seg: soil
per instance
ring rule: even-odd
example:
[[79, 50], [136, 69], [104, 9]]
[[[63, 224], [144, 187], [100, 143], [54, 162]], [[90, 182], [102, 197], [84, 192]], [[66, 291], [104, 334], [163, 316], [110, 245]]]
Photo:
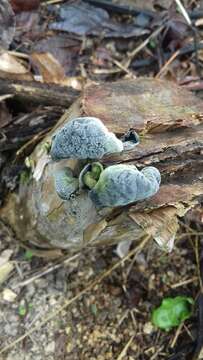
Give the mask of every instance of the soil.
[[[25, 251], [19, 246], [4, 227], [1, 230], [1, 252], [8, 248], [13, 251], [12, 259], [15, 263], [15, 267], [8, 280], [1, 286], [0, 295], [0, 335], [1, 349], [37, 325], [37, 330], [3, 354], [1, 359], [10, 360], [43, 360], [77, 360], [94, 360], [123, 359], [127, 360], [140, 359], [168, 359], [178, 344], [190, 342], [196, 337], [196, 314], [186, 321], [174, 342], [177, 332], [177, 328], [167, 332], [158, 330], [151, 324], [150, 320], [152, 309], [160, 304], [161, 300], [167, 296], [186, 295], [196, 297], [199, 289], [196, 263], [195, 258], [194, 239], [190, 236], [177, 237], [174, 250], [170, 254], [164, 253], [154, 243], [150, 243], [145, 249], [136, 256], [130, 258], [102, 281], [47, 322], [41, 328], [40, 323], [53, 312], [60, 308], [63, 304], [76, 295], [100, 274], [110, 268], [119, 260], [115, 252], [115, 247], [88, 250], [70, 263], [59, 268], [23, 286], [20, 284], [26, 279], [31, 279], [35, 273], [39, 272], [47, 266], [52, 266], [54, 261], [43, 260], [34, 256], [30, 259], [26, 259]], [[16, 294], [16, 299], [5, 300], [5, 289], [9, 289]]]

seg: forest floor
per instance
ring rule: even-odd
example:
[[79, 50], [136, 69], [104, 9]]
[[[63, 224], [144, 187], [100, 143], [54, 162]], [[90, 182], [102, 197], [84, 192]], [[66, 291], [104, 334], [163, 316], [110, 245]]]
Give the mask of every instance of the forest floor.
[[[178, 347], [184, 353], [186, 349], [186, 344], [191, 344], [197, 336], [197, 315], [195, 314], [181, 326], [168, 332], [158, 330], [150, 323], [152, 310], [159, 305], [163, 298], [169, 296], [186, 295], [196, 298], [199, 290], [198, 268], [196, 262], [195, 236], [193, 230], [182, 227], [181, 236], [177, 236], [174, 249], [170, 254], [164, 253], [153, 243], [148, 244], [140, 253], [121, 262], [115, 253], [115, 247], [96, 249], [80, 254], [69, 263], [61, 262], [59, 269], [54, 269], [54, 264], [34, 256], [30, 259], [18, 245], [5, 228], [1, 235], [1, 251], [11, 250], [15, 266], [8, 280], [1, 290], [0, 306], [1, 310], [0, 325], [0, 333], [2, 345], [11, 344], [23, 334], [27, 335], [24, 339], [7, 351], [6, 360], [17, 359], [53, 360], [96, 359], [168, 359], [170, 354]], [[43, 275], [46, 268], [50, 268], [50, 273]], [[113, 266], [118, 263], [118, 267], [114, 271]], [[100, 280], [101, 274], [105, 274], [104, 278]], [[84, 288], [84, 293], [79, 295]]]
[[[169, 331], [158, 330], [151, 323], [152, 310], [159, 305], [164, 298], [170, 296], [185, 295], [197, 300], [202, 288], [202, 274], [203, 208], [199, 206], [182, 219], [173, 250], [169, 253], [164, 252], [151, 240], [142, 248], [134, 242], [130, 253], [122, 260], [117, 256], [115, 247], [88, 249], [73, 256], [67, 255], [57, 260], [36, 256], [32, 251], [26, 250], [17, 242], [12, 232], [4, 223], [0, 222], [0, 266], [6, 263], [8, 276], [0, 272], [0, 360], [121, 360], [202, 359], [201, 349], [203, 345], [202, 333], [203, 329], [202, 318], [203, 304], [197, 302], [191, 317], [179, 326]], [[112, 1], [109, 6], [103, 1], [102, 11], [98, 1], [76, 1], [72, 7], [70, 1], [57, 1], [51, 6], [47, 0], [40, 5], [38, 0], [31, 0], [28, 5], [19, 0], [3, 0], [0, 17], [0, 32], [6, 31], [6, 35], [0, 44], [6, 51], [6, 56], [0, 60], [0, 79], [14, 81], [39, 81], [60, 86], [71, 86], [77, 95], [87, 81], [114, 81], [121, 78], [134, 78], [143, 76], [169, 79], [192, 90], [197, 90], [202, 98], [203, 83], [201, 79], [203, 58], [201, 37], [203, 12], [199, 1], [184, 1], [186, 11], [179, 9], [177, 1]], [[8, 193], [17, 189], [20, 177], [25, 167], [24, 161], [34, 147], [56, 122], [63, 112], [59, 104], [47, 105], [46, 113], [42, 114], [40, 104], [18, 102], [0, 96], [0, 168], [1, 172], [0, 187], [0, 201], [2, 206]], [[69, 7], [64, 20], [60, 12], [65, 3]], [[11, 4], [14, 10], [16, 25], [14, 26], [14, 15], [9, 8]]]

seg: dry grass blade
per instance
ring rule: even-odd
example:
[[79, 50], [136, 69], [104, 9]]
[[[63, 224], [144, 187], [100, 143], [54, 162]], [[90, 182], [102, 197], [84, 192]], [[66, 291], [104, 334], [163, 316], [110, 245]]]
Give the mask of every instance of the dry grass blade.
[[131, 344], [134, 338], [134, 336], [132, 336], [124, 347], [122, 351], [117, 358], [117, 360], [121, 360], [125, 358], [124, 357], [126, 356], [127, 351]]
[[151, 360], [153, 360], [158, 359], [159, 353], [163, 350], [164, 346], [162, 346], [159, 348], [158, 349], [150, 359]]
[[189, 26], [192, 26], [192, 23], [188, 14], [181, 1], [179, 0], [175, 0], [175, 1], [183, 16], [187, 22]]
[[171, 343], [171, 348], [174, 348], [179, 336], [180, 335], [183, 328], [184, 323], [182, 322], [177, 329], [174, 337]]
[[200, 265], [199, 252], [199, 239], [197, 235], [195, 238], [195, 254], [197, 267], [197, 271], [199, 282], [200, 290], [202, 294], [203, 292], [203, 285], [201, 275]]
[[180, 282], [178, 283], [176, 283], [170, 286], [170, 287], [174, 289], [175, 288], [180, 287], [186, 285], [187, 285], [196, 281], [200, 279], [196, 276], [195, 276], [191, 278]]
[[57, 315], [67, 308], [76, 301], [100, 283], [127, 260], [133, 255], [138, 254], [145, 246], [149, 241], [151, 238], [151, 236], [146, 236], [137, 247], [136, 247], [132, 250], [122, 259], [117, 262], [107, 270], [105, 271], [99, 276], [94, 280], [88, 284], [86, 288], [85, 288], [69, 300], [65, 301], [63, 305], [58, 309], [54, 311], [44, 319], [42, 320], [40, 324], [33, 327], [28, 331], [11, 343], [1, 349], [0, 350], [0, 354], [1, 354], [12, 348], [34, 332], [40, 328], [55, 317]]
[[163, 66], [160, 70], [155, 77], [156, 78], [160, 78], [160, 77], [169, 66], [177, 57], [180, 53], [180, 49], [176, 51]]
[[136, 77], [130, 70], [129, 71], [127, 67], [122, 64], [118, 61], [114, 59], [112, 59], [112, 61], [117, 67], [125, 72], [129, 75], [130, 75], [131, 78], [136, 79]]
[[182, 233], [176, 237], [176, 239], [180, 239], [185, 237], [188, 236], [194, 235], [198, 236], [202, 236], [203, 234], [203, 232], [192, 231], [188, 232]]
[[74, 260], [79, 257], [80, 253], [69, 258], [63, 259], [61, 262], [61, 263], [53, 265], [47, 268], [46, 268], [33, 276], [17, 284], [12, 287], [14, 289], [25, 286], [42, 277], [43, 276], [48, 274], [55, 270], [59, 269], [63, 264], [67, 264], [66, 265]]
[[60, 3], [65, 1], [63, 0], [47, 0], [49, 1], [45, 1], [41, 4], [44, 6], [47, 6], [53, 4], [55, 4]]

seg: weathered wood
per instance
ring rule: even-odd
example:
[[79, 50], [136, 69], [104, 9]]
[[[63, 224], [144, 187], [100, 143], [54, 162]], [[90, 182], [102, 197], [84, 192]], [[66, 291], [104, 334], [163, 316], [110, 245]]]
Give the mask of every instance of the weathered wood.
[[[99, 117], [111, 131], [121, 135], [131, 128], [137, 130], [141, 137], [141, 143], [132, 151], [102, 159], [104, 166], [119, 163], [129, 163], [141, 168], [148, 165], [156, 166], [162, 173], [162, 184], [160, 190], [153, 198], [121, 208], [107, 208], [100, 210], [96, 209], [88, 196], [88, 192], [84, 191], [68, 201], [62, 201], [55, 192], [53, 180], [53, 171], [59, 166], [70, 166], [77, 176], [83, 164], [79, 161], [65, 160], [58, 163], [51, 162], [45, 151], [42, 151], [42, 144], [36, 148], [31, 158], [35, 164], [32, 181], [26, 186], [21, 186], [20, 193], [7, 200], [7, 204], [0, 214], [4, 220], [9, 221], [19, 237], [43, 247], [58, 247], [71, 249], [80, 249], [85, 246], [106, 245], [125, 240], [137, 240], [145, 233], [151, 234], [160, 246], [170, 249], [172, 245], [178, 226], [177, 217], [182, 216], [199, 201], [203, 194], [203, 105], [202, 101], [189, 92], [169, 82], [151, 79], [138, 79], [136, 80], [126, 80], [105, 84], [93, 84], [88, 86], [79, 100], [74, 103], [56, 125], [60, 127], [74, 117], [86, 115]], [[50, 141], [53, 131], [43, 140]]]
[[79, 92], [70, 87], [61, 86], [53, 84], [49, 85], [42, 83], [34, 81], [17, 81], [0, 79], [0, 94], [13, 94], [17, 100], [37, 105], [42, 105], [61, 106], [66, 108], [79, 96]]

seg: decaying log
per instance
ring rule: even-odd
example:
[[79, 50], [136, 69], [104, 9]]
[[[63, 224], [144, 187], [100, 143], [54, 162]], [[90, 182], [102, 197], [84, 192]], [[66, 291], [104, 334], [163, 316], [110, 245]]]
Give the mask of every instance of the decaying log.
[[[177, 218], [183, 215], [201, 199], [203, 192], [203, 103], [191, 93], [169, 82], [151, 79], [140, 78], [136, 80], [124, 80], [112, 83], [94, 84], [87, 86], [82, 95], [69, 109], [58, 122], [57, 127], [61, 127], [64, 123], [77, 116], [95, 116], [101, 119], [110, 130], [121, 136], [131, 127], [140, 133], [141, 142], [134, 150], [102, 159], [104, 166], [119, 163], [135, 164], [140, 169], [149, 165], [156, 166], [162, 173], [162, 184], [159, 192], [152, 198], [132, 205], [120, 208], [113, 208], [96, 209], [90, 199], [86, 190], [67, 201], [60, 200], [55, 191], [53, 181], [53, 173], [56, 168], [65, 165], [70, 166], [77, 176], [84, 163], [74, 160], [64, 160], [58, 163], [51, 162], [42, 143], [37, 146], [32, 156], [34, 165], [32, 178], [26, 186], [22, 183], [18, 194], [11, 195], [0, 215], [6, 221], [10, 223], [21, 240], [29, 241], [41, 247], [57, 247], [74, 250], [87, 246], [104, 245], [116, 243], [125, 240], [135, 240], [140, 238], [144, 233], [151, 234], [160, 246], [167, 249], [171, 249], [178, 227]], [[49, 142], [55, 129], [42, 142]]]
[[70, 87], [69, 88], [52, 84], [50, 85], [34, 81], [22, 81], [18, 80], [18, 81], [0, 79], [0, 94], [13, 94], [17, 100], [30, 103], [36, 105], [53, 106], [61, 106], [66, 108], [79, 96], [79, 92]]

